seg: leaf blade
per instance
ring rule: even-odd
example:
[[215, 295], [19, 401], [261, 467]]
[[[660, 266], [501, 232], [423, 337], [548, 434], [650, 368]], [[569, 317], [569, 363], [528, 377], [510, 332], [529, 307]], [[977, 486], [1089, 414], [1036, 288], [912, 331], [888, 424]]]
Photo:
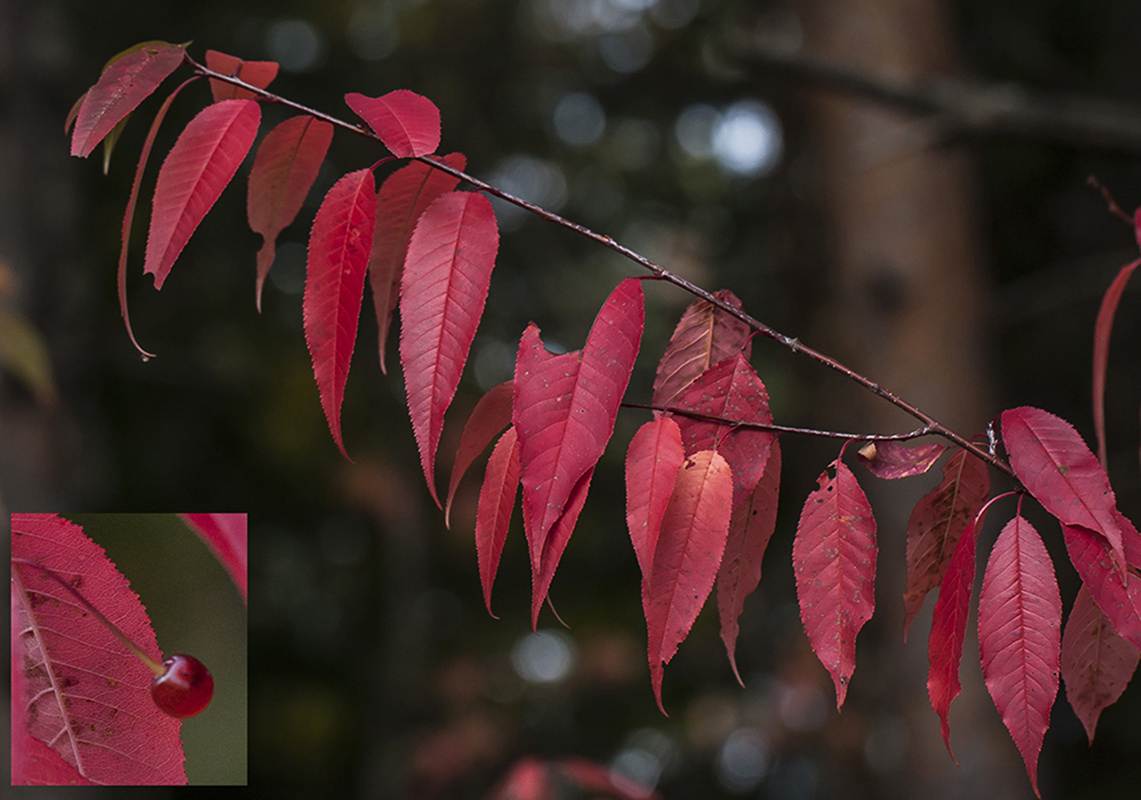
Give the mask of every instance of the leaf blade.
[[836, 476], [830, 477], [827, 471], [818, 478], [819, 487], [809, 495], [802, 511], [793, 545], [793, 563], [802, 622], [814, 652], [833, 678], [837, 695], [837, 709], [842, 707], [850, 678], [855, 668], [855, 644], [859, 631], [874, 612], [874, 584], [876, 557], [875, 521], [867, 499], [851, 471], [839, 458], [832, 464]]
[[[439, 196], [455, 189], [460, 179], [420, 162], [413, 162], [395, 171], [385, 179], [378, 192], [376, 232], [368, 270], [369, 280], [378, 326], [378, 351], [382, 373], [386, 373], [386, 346], [392, 317], [398, 304], [401, 276], [410, 240], [418, 220], [429, 204]], [[441, 159], [447, 165], [462, 170], [467, 160], [461, 153], [453, 153]]]
[[516, 362], [512, 416], [520, 441], [525, 533], [528, 537], [533, 571], [537, 572], [547, 537], [567, 505], [569, 496], [583, 475], [597, 463], [612, 434], [621, 400], [627, 388], [640, 343], [644, 322], [644, 298], [639, 280], [626, 278], [611, 293], [599, 311], [582, 351], [554, 356], [544, 349], [537, 326], [530, 324], [522, 336]]
[[1083, 724], [1092, 745], [1098, 719], [1102, 710], [1118, 700], [1141, 661], [1141, 650], [1116, 633], [1108, 619], [1095, 602], [1087, 586], [1083, 584], [1079, 589], [1063, 632], [1061, 650], [1061, 671], [1070, 705]]
[[741, 504], [735, 506], [721, 567], [717, 577], [718, 603], [722, 639], [735, 676], [740, 684], [744, 686], [736, 661], [735, 648], [739, 630], [738, 622], [746, 599], [757, 587], [761, 578], [763, 558], [769, 542], [775, 531], [781, 469], [781, 454], [779, 442], [774, 439], [764, 473], [754, 489]]
[[916, 504], [909, 519], [907, 534], [907, 580], [903, 601], [905, 609], [904, 636], [905, 642], [911, 624], [931, 589], [942, 582], [961, 536], [968, 528], [987, 499], [990, 487], [988, 470], [983, 462], [960, 450], [952, 455], [943, 466], [943, 481]]
[[371, 98], [359, 93], [350, 93], [345, 95], [346, 102], [373, 130], [389, 150], [398, 158], [412, 158], [434, 153], [440, 142], [440, 111], [429, 99], [408, 90], [396, 90], [379, 97]]
[[629, 442], [625, 464], [626, 504], [627, 526], [643, 579], [648, 584], [651, 577], [654, 551], [660, 534], [662, 522], [670, 497], [673, 493], [678, 470], [685, 459], [680, 428], [671, 417], [660, 417], [642, 425]]
[[303, 324], [322, 406], [334, 441], [343, 456], [348, 458], [342, 439], [340, 412], [356, 336], [364, 289], [365, 271], [375, 223], [375, 188], [371, 169], [361, 169], [343, 176], [327, 193], [314, 219], [310, 237], [303, 307]]
[[1063, 524], [1083, 527], [1097, 532], [1105, 538], [1120, 566], [1124, 567], [1123, 535], [1115, 515], [1116, 511], [1114, 495], [1104, 470], [1072, 426], [1059, 417], [1031, 406], [1005, 410], [1002, 415], [1002, 434], [1012, 468], [1032, 496]]
[[648, 638], [648, 655], [654, 692], [660, 710], [665, 714], [661, 696], [662, 672], [686, 637], [713, 587], [724, 551], [732, 510], [733, 483], [730, 464], [718, 453], [707, 449], [688, 457], [677, 473], [677, 480], [663, 519], [661, 531], [655, 551], [646, 607]]
[[260, 313], [263, 286], [274, 260], [276, 239], [282, 230], [294, 221], [319, 173], [333, 136], [333, 126], [329, 123], [304, 114], [284, 121], [269, 132], [258, 147], [248, 180], [247, 217], [251, 229], [263, 237], [263, 244], [257, 255], [256, 306]]
[[[1105, 410], [1104, 405], [1105, 385], [1108, 367], [1108, 357], [1112, 328], [1117, 308], [1126, 286], [1133, 273], [1141, 263], [1141, 258], [1121, 268], [1114, 280], [1103, 296], [1096, 319], [1095, 326], [1092, 373], [1092, 405], [1099, 460], [1103, 468], [1107, 470], [1107, 454], [1105, 428]], [[1139, 237], [1141, 237], [1141, 223], [1137, 227]], [[1137, 220], [1141, 222], [1141, 215], [1137, 215]]]
[[421, 216], [410, 240], [401, 281], [401, 327], [400, 349], [409, 411], [425, 477], [433, 500], [440, 506], [435, 483], [434, 466], [444, 415], [453, 398], [483, 311], [498, 248], [498, 230], [492, 206], [484, 195], [467, 192], [451, 192], [435, 198]]
[[511, 407], [513, 388], [510, 381], [506, 381], [490, 389], [478, 402], [465, 423], [453, 465], [445, 506], [445, 527], [449, 526], [450, 509], [457, 489], [467, 470], [475, 459], [498, 434], [511, 425]]
[[[657, 366], [653, 390], [653, 404], [659, 406], [671, 406], [689, 384], [698, 378], [709, 368], [741, 352], [747, 361], [751, 353], [751, 327], [705, 300], [699, 299], [687, 307], [671, 336], [665, 351]], [[743, 304], [731, 291], [722, 290], [713, 295], [741, 309]]]
[[144, 100], [181, 64], [185, 54], [184, 47], [162, 43], [153, 43], [110, 63], [102, 73], [99, 80], [86, 94], [79, 108], [72, 137], [71, 156], [87, 157], [111, 130]]
[[192, 119], [180, 135], [161, 166], [155, 190], [143, 274], [153, 274], [156, 290], [161, 288], [178, 256], [195, 230], [233, 177], [255, 139], [261, 116], [258, 102], [251, 100], [227, 100], [208, 106]]
[[489, 459], [479, 497], [475, 529], [478, 565], [485, 604], [490, 615], [496, 617], [491, 609], [491, 593], [514, 507], [519, 483], [519, 452], [514, 428], [508, 428], [499, 439]]
[[1039, 795], [1037, 783], [1037, 761], [1058, 687], [1061, 640], [1061, 601], [1050, 557], [1036, 531], [1023, 517], [1015, 516], [1003, 529], [989, 556], [980, 593], [978, 626], [980, 657], [987, 690], [1022, 756], [1035, 794]]
[[[206, 50], [206, 66], [216, 72], [232, 76], [261, 89], [266, 89], [279, 73], [279, 63], [272, 61], [247, 61], [215, 50]], [[250, 90], [212, 78], [209, 85], [215, 102], [227, 99], [253, 99], [258, 96]]]
[[[185, 784], [179, 720], [159, 712], [150, 698], [151, 672], [50, 577], [28, 565], [12, 564], [12, 574], [22, 606], [21, 623], [24, 665], [33, 713], [27, 714], [28, 731], [89, 780], [96, 783]], [[146, 612], [125, 579], [96, 544], [86, 537], [80, 527], [52, 514], [15, 514], [12, 518], [12, 557], [33, 561], [57, 572], [80, 591], [153, 658], [163, 660]]]

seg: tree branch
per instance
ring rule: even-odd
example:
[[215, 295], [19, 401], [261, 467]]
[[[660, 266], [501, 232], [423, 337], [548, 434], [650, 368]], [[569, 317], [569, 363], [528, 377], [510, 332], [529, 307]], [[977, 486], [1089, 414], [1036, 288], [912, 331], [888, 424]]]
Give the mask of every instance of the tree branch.
[[793, 85], [857, 97], [928, 119], [939, 127], [944, 138], [965, 137], [982, 139], [1002, 136], [1040, 140], [1071, 147], [1137, 155], [1141, 152], [1141, 108], [1078, 95], [1036, 93], [1014, 83], [987, 84], [946, 77], [922, 82], [903, 81], [869, 73], [850, 66], [829, 63], [802, 53], [789, 53], [737, 43], [730, 46], [731, 57], [752, 76], [761, 79], [777, 79]]
[[[763, 336], [778, 342], [797, 354], [807, 357], [841, 374], [895, 406], [922, 423], [924, 433], [940, 436], [1002, 471], [1017, 483], [1017, 479], [1009, 465], [990, 452], [948, 428], [929, 415], [873, 381], [830, 357], [803, 344], [797, 339], [776, 331], [743, 311], [682, 277], [671, 272], [611, 238], [529, 202], [429, 156], [420, 156], [415, 159], [468, 183], [478, 189], [515, 205], [543, 219], [573, 231], [627, 258], [651, 273], [654, 278], [673, 284], [743, 322]], [[246, 83], [237, 77], [216, 72], [198, 63], [187, 54], [184, 59], [201, 75], [243, 88], [265, 99], [326, 121], [336, 126], [383, 143], [375, 133]], [[794, 433], [808, 429], [788, 429]], [[869, 439], [868, 435], [850, 438]]]

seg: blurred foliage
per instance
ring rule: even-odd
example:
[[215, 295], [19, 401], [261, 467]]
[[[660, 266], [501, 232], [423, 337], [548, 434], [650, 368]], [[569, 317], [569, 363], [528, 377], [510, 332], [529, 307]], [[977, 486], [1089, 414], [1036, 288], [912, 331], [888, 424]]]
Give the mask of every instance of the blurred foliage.
[[[924, 707], [923, 675], [861, 661], [844, 714], [834, 713], [830, 686], [801, 633], [788, 554], [799, 505], [829, 455], [786, 473], [786, 496], [762, 585], [745, 609], [738, 655], [748, 689], [735, 686], [710, 607], [665, 674], [666, 720], [654, 708], [646, 670], [637, 570], [624, 527], [620, 450], [643, 417], [624, 413], [552, 592], [571, 671], [551, 684], [523, 680], [511, 655], [533, 638], [526, 626], [530, 578], [520, 529], [508, 541], [489, 618], [482, 606], [471, 536], [476, 487], [465, 486], [446, 531], [424, 488], [396, 369], [384, 377], [376, 367], [374, 321], [366, 307], [342, 413], [348, 464], [331, 443], [311, 376], [300, 313], [307, 226], [323, 192], [343, 173], [378, 159], [370, 142], [339, 134], [302, 217], [282, 235], [260, 315], [254, 309], [255, 234], [248, 231], [240, 176], [196, 233], [159, 294], [139, 274], [150, 194], [160, 157], [209, 95], [203, 82], [180, 95], [160, 133], [139, 203], [128, 288], [135, 332], [159, 358], [142, 364], [124, 334], [113, 289], [121, 219], [147, 120], [162, 100], [151, 98], [125, 129], [106, 178], [95, 162], [69, 161], [64, 136], [50, 144], [67, 182], [30, 209], [44, 220], [71, 208], [70, 248], [29, 285], [28, 314], [49, 343], [60, 395], [81, 443], [59, 469], [69, 508], [146, 511], [239, 510], [250, 512], [251, 784], [274, 797], [481, 797], [521, 755], [587, 757], [656, 779], [667, 797], [897, 797], [918, 786], [933, 793], [954, 766], [917, 762], [908, 750], [910, 716], [871, 702], [886, 685], [906, 680], [912, 706]], [[154, 37], [284, 63], [273, 90], [349, 120], [342, 93], [410, 88], [431, 98], [443, 110], [443, 152], [463, 151], [472, 173], [519, 188], [711, 289], [731, 287], [754, 316], [791, 335], [810, 336], [827, 260], [810, 143], [795, 90], [764, 97], [782, 121], [784, 152], [777, 168], [761, 177], [739, 176], [679, 144], [678, 119], [696, 105], [722, 112], [754, 92], [718, 56], [719, 35], [734, 29], [797, 38], [796, 17], [782, 3], [721, 0], [209, 0], [180, 4], [109, 0], [12, 0], [23, 48], [14, 83], [55, 126], [112, 53]], [[1036, 404], [1072, 420], [1089, 439], [1089, 340], [1100, 294], [1120, 264], [1134, 257], [1132, 236], [1084, 185], [1091, 171], [1129, 208], [1141, 203], [1141, 167], [1133, 160], [1017, 141], [978, 144], [979, 218], [994, 282], [995, 348], [990, 354], [1004, 404]], [[967, 68], [978, 77], [1138, 102], [1140, 6], [1127, 0], [1097, 4], [964, 0], [954, 6]], [[483, 323], [451, 418], [460, 419], [486, 388], [509, 376], [517, 335], [533, 319], [549, 342], [576, 349], [610, 288], [633, 267], [566, 231], [497, 208], [506, 229]], [[1039, 780], [1056, 797], [1118, 796], [1137, 783], [1141, 701], [1135, 688], [1105, 714], [1092, 749], [1062, 697], [1057, 703]], [[1122, 304], [1110, 365], [1111, 470], [1124, 512], [1139, 520], [1137, 348], [1141, 323], [1134, 290]], [[657, 357], [688, 298], [651, 285], [643, 350], [630, 397], [647, 399]], [[766, 344], [754, 356], [781, 422], [801, 424], [807, 387], [787, 354]], [[591, 98], [606, 118], [601, 133], [559, 134], [557, 111], [571, 94]], [[971, 742], [969, 724], [957, 728], [956, 753], [970, 776], [971, 748], [1010, 747], [1010, 742]], [[446, 429], [440, 462], [447, 465], [457, 432]], [[263, 130], [285, 113], [267, 106]], [[6, 401], [19, 403], [19, 388], [4, 385]]]

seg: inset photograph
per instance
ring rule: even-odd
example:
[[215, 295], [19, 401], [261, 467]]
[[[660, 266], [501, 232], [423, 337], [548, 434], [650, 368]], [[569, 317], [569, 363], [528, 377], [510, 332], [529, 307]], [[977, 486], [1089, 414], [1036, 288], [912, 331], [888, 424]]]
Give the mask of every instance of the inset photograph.
[[12, 785], [245, 785], [247, 781], [247, 527], [245, 514], [11, 514]]

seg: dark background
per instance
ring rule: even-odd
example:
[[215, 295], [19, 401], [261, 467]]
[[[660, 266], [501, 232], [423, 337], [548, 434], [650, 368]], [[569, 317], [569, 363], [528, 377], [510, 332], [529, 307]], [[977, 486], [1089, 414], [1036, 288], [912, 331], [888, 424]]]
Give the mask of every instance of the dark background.
[[[947, 758], [925, 691], [927, 605], [905, 648], [899, 642], [903, 528], [893, 523], [936, 478], [915, 479], [905, 502], [872, 496], [881, 520], [877, 617], [864, 632], [847, 705], [837, 716], [830, 679], [808, 649], [796, 608], [789, 552], [799, 507], [836, 451], [836, 442], [786, 438], [783, 506], [759, 590], [746, 606], [737, 656], [748, 688], [736, 686], [709, 608], [665, 673], [666, 719], [655, 710], [647, 676], [637, 571], [623, 521], [622, 452], [645, 413], [624, 412], [551, 592], [569, 631], [544, 612], [538, 641], [527, 628], [530, 582], [520, 528], [512, 530], [496, 586], [493, 621], [483, 608], [471, 534], [476, 484], [464, 488], [447, 531], [424, 489], [393, 348], [387, 377], [376, 368], [375, 322], [366, 306], [342, 415], [349, 464], [332, 444], [313, 383], [300, 312], [307, 228], [320, 197], [337, 178], [382, 156], [375, 144], [339, 133], [300, 219], [282, 234], [259, 316], [253, 305], [255, 235], [245, 225], [244, 168], [189, 243], [160, 294], [140, 272], [150, 194], [162, 156], [209, 95], [203, 82], [179, 96], [156, 143], [137, 211], [128, 284], [135, 334], [158, 358], [143, 364], [125, 336], [114, 290], [121, 220], [142, 138], [160, 98], [151, 97], [128, 126], [105, 178], [98, 160], [70, 159], [62, 120], [111, 55], [141, 40], [188, 41], [196, 59], [208, 49], [285, 62], [273, 90], [348, 120], [342, 94], [408, 88], [432, 98], [444, 115], [441, 152], [464, 151], [472, 174], [502, 183], [627, 244], [710, 289], [731, 288], [755, 317], [870, 372], [877, 362], [836, 320], [851, 297], [840, 273], [843, 243], [825, 192], [818, 93], [798, 80], [733, 61], [728, 41], [766, 43], [811, 56], [812, 27], [828, 4], [694, 0], [438, 0], [148, 3], [9, 0], [0, 8], [0, 259], [4, 307], [27, 317], [44, 341], [55, 376], [55, 403], [38, 398], [11, 369], [0, 380], [0, 493], [8, 511], [247, 511], [250, 515], [250, 784], [272, 797], [483, 797], [520, 756], [582, 756], [656, 779], [664, 797], [1031, 797], [1021, 761], [983, 690], [972, 637], [964, 650], [963, 692], [950, 717], [958, 768]], [[1118, 268], [1137, 255], [1133, 234], [1085, 183], [1094, 173], [1129, 211], [1141, 203], [1140, 142], [1110, 150], [1037, 137], [947, 137], [923, 144], [968, 164], [967, 212], [979, 246], [969, 331], [980, 391], [905, 395], [970, 437], [1007, 406], [1036, 405], [1069, 419], [1091, 443], [1090, 352], [1097, 302]], [[1082, 3], [971, 0], [942, 6], [958, 74], [986, 86], [1139, 105], [1141, 8], [1128, 0]], [[491, 384], [508, 377], [517, 336], [534, 319], [548, 342], [578, 348], [601, 301], [635, 266], [553, 225], [496, 209], [504, 230], [487, 310], [451, 416], [458, 420]], [[1060, 695], [1038, 770], [1044, 798], [1124, 797], [1141, 785], [1137, 688], [1103, 714], [1093, 747]], [[779, 422], [870, 431], [914, 427], [898, 414], [888, 424], [859, 413], [866, 393], [762, 340], [753, 350]], [[779, 118], [784, 150], [770, 172], [748, 176], [687, 152], [678, 139], [678, 117], [699, 103], [723, 111], [741, 100], [763, 100]], [[1138, 292], [1123, 297], [1112, 348], [1108, 402], [1110, 472], [1123, 512], [1140, 520]], [[643, 350], [628, 397], [648, 401], [654, 366], [688, 297], [651, 286]], [[594, 100], [606, 120], [598, 139], [577, 145], [558, 133], [558, 102], [577, 93]], [[559, 681], [527, 681], [525, 649], [541, 640], [572, 660]], [[1078, 588], [1053, 522], [1033, 516], [1054, 558], [1066, 607]], [[982, 406], [981, 416], [951, 410], [965, 399]], [[265, 107], [262, 132], [284, 113]], [[439, 459], [449, 465], [454, 423]]]

